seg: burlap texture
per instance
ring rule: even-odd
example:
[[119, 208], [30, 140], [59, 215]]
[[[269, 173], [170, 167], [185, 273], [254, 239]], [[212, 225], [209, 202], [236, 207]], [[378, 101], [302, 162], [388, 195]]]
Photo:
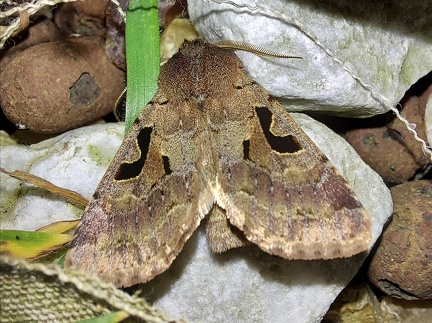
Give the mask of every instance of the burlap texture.
[[91, 277], [79, 272], [69, 269], [62, 269], [58, 266], [53, 264], [49, 265], [30, 263], [23, 260], [12, 259], [5, 256], [0, 256], [0, 322], [72, 322], [106, 314], [116, 311], [124, 311], [130, 315], [127, 321], [141, 321], [158, 323], [167, 322], [186, 322], [182, 320], [172, 320], [168, 318], [158, 309], [151, 306], [143, 299], [135, 296], [131, 296], [112, 285], [101, 281], [96, 277]]

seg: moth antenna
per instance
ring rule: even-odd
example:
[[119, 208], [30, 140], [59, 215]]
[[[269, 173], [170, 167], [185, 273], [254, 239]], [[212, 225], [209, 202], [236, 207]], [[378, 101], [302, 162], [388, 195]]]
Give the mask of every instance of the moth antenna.
[[240, 50], [247, 51], [254, 54], [262, 56], [274, 57], [279, 58], [290, 58], [303, 59], [302, 57], [282, 54], [271, 51], [268, 50], [259, 46], [254, 45], [246, 42], [240, 41], [223, 40], [213, 44], [221, 48], [229, 49], [234, 50]]

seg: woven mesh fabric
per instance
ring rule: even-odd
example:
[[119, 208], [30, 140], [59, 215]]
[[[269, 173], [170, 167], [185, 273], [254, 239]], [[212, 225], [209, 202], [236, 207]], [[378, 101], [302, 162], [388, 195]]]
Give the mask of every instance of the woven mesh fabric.
[[105, 314], [115, 311], [123, 311], [129, 314], [131, 319], [136, 319], [140, 321], [160, 323], [165, 322], [185, 322], [185, 321], [168, 319], [160, 310], [147, 304], [144, 299], [129, 295], [109, 284], [101, 281], [97, 278], [88, 276], [82, 273], [68, 269], [64, 270], [55, 265], [34, 264], [24, 261], [1, 256], [0, 261], [0, 322], [72, 322]]

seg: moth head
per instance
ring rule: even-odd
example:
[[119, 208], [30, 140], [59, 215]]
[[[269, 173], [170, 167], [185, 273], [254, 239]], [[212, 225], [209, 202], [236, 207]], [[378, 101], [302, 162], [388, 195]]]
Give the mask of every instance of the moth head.
[[236, 78], [236, 74], [241, 63], [235, 54], [229, 51], [207, 43], [200, 39], [185, 40], [180, 49], [172, 58], [163, 65], [160, 80], [160, 88], [169, 92], [171, 88], [176, 96], [180, 94], [182, 98], [194, 98], [199, 101], [207, 98], [215, 94], [228, 93], [233, 90], [233, 82]]

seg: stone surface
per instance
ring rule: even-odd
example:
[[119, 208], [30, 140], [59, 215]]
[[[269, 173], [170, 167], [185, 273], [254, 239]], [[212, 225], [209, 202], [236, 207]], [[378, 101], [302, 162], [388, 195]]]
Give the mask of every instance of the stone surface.
[[14, 46], [7, 47], [0, 52], [0, 74], [8, 63], [15, 57], [24, 50], [30, 47], [41, 43], [55, 41], [61, 39], [61, 34], [53, 22], [49, 19], [45, 18], [29, 25], [28, 29], [21, 33], [20, 33], [19, 37], [14, 37]]
[[84, 37], [80, 38], [71, 38], [67, 40], [42, 43], [28, 48], [16, 56], [4, 69], [1, 74], [0, 93], [0, 105], [4, 113], [12, 123], [27, 128], [34, 133], [57, 134], [81, 126], [88, 124], [111, 112], [118, 97], [124, 88], [124, 73], [109, 61], [105, 53], [105, 43], [103, 39], [98, 37]]
[[432, 181], [423, 180], [406, 183], [391, 188], [392, 197], [394, 202], [394, 209], [392, 219], [385, 231], [373, 257], [368, 270], [369, 279], [384, 292], [391, 296], [409, 300], [432, 299]]
[[[407, 129], [405, 124], [397, 118], [392, 111], [384, 115], [362, 120], [358, 120], [352, 121], [352, 128], [346, 132], [347, 141], [352, 145], [366, 163], [370, 166], [387, 182], [396, 184], [404, 182], [412, 178], [426, 166], [431, 163], [430, 156], [425, 155], [422, 149], [422, 144], [416, 140], [413, 134]], [[429, 93], [426, 91], [422, 96], [409, 96], [405, 98], [400, 113], [402, 117], [408, 120], [414, 126], [415, 130], [420, 138], [426, 138], [425, 123], [425, 108], [424, 95]]]
[[[120, 124], [100, 124], [77, 129], [58, 136], [30, 146], [17, 145], [1, 147], [0, 166], [9, 171], [19, 170], [28, 172], [43, 178], [59, 186], [74, 190], [89, 199], [105, 171], [123, 139], [124, 125]], [[0, 198], [0, 229], [34, 230], [56, 221], [77, 219], [81, 216], [83, 210], [67, 202], [62, 198], [38, 188], [23, 183], [0, 172], [1, 193]]]
[[421, 301], [417, 300], [414, 301], [402, 300], [393, 297], [385, 296], [381, 301], [381, 313], [380, 322], [387, 322], [410, 323], [425, 323], [431, 321], [432, 313], [432, 300]]
[[14, 138], [10, 137], [8, 133], [2, 130], [0, 130], [0, 147], [3, 146], [12, 145], [16, 145], [17, 143], [17, 142]]
[[62, 32], [64, 34], [68, 36], [74, 35], [79, 37], [94, 36], [104, 37], [106, 32], [105, 23], [106, 13], [109, 2], [102, 0], [94, 0], [92, 1], [81, 1], [66, 3], [59, 7], [55, 12], [54, 20], [57, 26]]
[[[350, 258], [327, 261], [289, 261], [263, 253], [254, 246], [238, 249], [219, 255], [213, 255], [210, 251], [203, 232], [200, 228], [192, 237], [169, 270], [144, 286], [145, 297], [152, 300], [167, 313], [174, 317], [182, 316], [192, 321], [219, 322], [237, 322], [241, 321], [256, 322], [319, 322], [337, 295], [356, 273], [364, 260], [365, 253]], [[1, 153], [0, 166], [10, 170], [18, 169], [31, 172], [64, 187], [75, 190], [87, 197], [91, 195], [121, 140], [123, 129], [121, 125], [98, 125], [75, 130], [58, 137], [30, 147], [8, 147]], [[351, 147], [342, 139], [324, 126], [304, 115], [293, 114], [296, 120], [336, 166], [349, 182], [371, 217], [373, 242], [377, 239], [392, 209], [392, 204], [389, 192], [378, 175], [365, 165]], [[74, 209], [62, 199], [33, 188], [0, 174], [5, 193], [1, 198], [1, 227], [31, 230], [55, 221], [75, 218], [80, 215], [80, 210]]]
[[432, 300], [416, 301], [403, 300], [388, 296], [381, 297], [378, 299], [369, 286], [365, 283], [351, 282], [339, 295], [326, 314], [323, 320], [326, 323], [338, 322], [343, 323], [383, 323], [411, 323], [430, 322], [432, 315]]
[[325, 111], [348, 116], [360, 116], [365, 117], [386, 112], [390, 106], [398, 102], [409, 87], [421, 77], [432, 70], [432, 29], [428, 27], [432, 13], [432, 3], [423, 1], [396, 0], [389, 3], [380, 3], [372, 0], [357, 2], [342, 0], [321, 2], [313, 1], [288, 1], [283, 0], [267, 1], [257, 0], [244, 2], [250, 8], [235, 6], [225, 2], [189, 0], [188, 7], [190, 18], [198, 31], [205, 39], [211, 42], [226, 40], [245, 41], [279, 53], [303, 56], [303, 60], [260, 57], [250, 53], [237, 52], [253, 78], [275, 96], [289, 104], [290, 111]]
[[353, 283], [351, 282], [338, 296], [323, 319], [323, 322], [329, 323], [334, 322], [353, 323], [357, 322], [366, 323], [379, 323], [382, 315], [379, 302], [377, 298], [369, 286], [365, 283]]
[[178, 50], [185, 39], [190, 40], [198, 37], [198, 36], [193, 26], [188, 19], [176, 18], [166, 27], [161, 35], [160, 43], [161, 45], [161, 49], [160, 54], [162, 63], [172, 57]]

